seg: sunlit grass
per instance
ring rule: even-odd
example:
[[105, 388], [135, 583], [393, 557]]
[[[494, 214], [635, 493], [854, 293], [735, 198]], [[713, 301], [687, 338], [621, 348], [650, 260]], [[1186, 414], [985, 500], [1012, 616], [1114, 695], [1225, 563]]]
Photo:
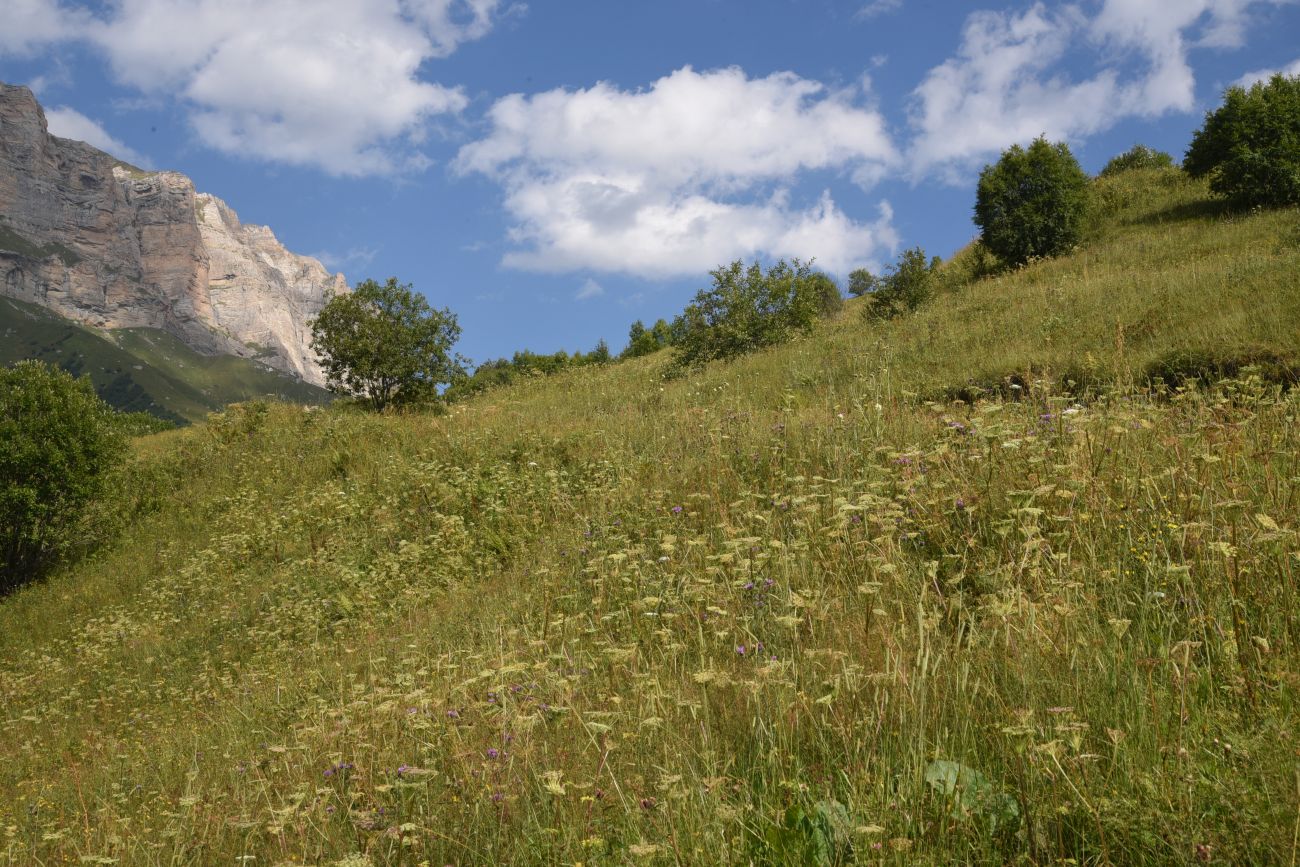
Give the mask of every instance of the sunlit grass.
[[[1118, 187], [1107, 227], [1077, 255], [958, 287], [912, 318], [868, 325], [854, 307], [809, 339], [668, 381], [659, 356], [496, 390], [439, 418], [243, 406], [199, 428], [140, 441], [133, 503], [157, 495], [156, 508], [95, 558], [0, 602], [1, 853], [12, 863], [662, 864], [769, 863], [1294, 863], [1300, 826], [1299, 649], [1300, 396], [1247, 371], [1216, 388], [1153, 395], [1143, 388], [1147, 367], [1177, 348], [1293, 352], [1300, 343], [1300, 244], [1295, 211], [1231, 217], [1209, 207], [1199, 186], [1156, 179]], [[949, 794], [935, 780], [945, 760], [979, 772]], [[1009, 398], [957, 404], [943, 397], [973, 383]]]

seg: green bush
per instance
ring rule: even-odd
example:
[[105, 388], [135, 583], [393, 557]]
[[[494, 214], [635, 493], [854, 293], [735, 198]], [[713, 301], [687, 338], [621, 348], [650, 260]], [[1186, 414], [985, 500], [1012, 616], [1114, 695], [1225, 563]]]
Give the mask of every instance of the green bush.
[[1203, 127], [1195, 133], [1184, 160], [1184, 169], [1194, 178], [1209, 177], [1211, 190], [1239, 206], [1282, 206], [1300, 204], [1300, 76], [1290, 78], [1278, 74], [1266, 82], [1257, 82], [1248, 90], [1234, 85], [1225, 92], [1223, 106], [1207, 115]]
[[859, 268], [849, 273], [848, 291], [851, 296], [860, 297], [875, 291], [879, 285], [879, 279], [868, 270], [864, 268]]
[[824, 318], [828, 318], [838, 315], [844, 307], [844, 299], [836, 282], [828, 275], [824, 273], [813, 273], [809, 279], [810, 283], [809, 290], [816, 298], [818, 309], [818, 315]]
[[789, 264], [782, 260], [765, 272], [757, 262], [747, 267], [739, 260], [712, 271], [713, 286], [699, 292], [669, 329], [678, 352], [677, 363], [682, 366], [696, 366], [712, 360], [728, 358], [788, 340], [797, 332], [809, 330], [827, 308], [827, 277], [811, 270], [811, 265], [796, 259]]
[[917, 309], [932, 296], [939, 260], [928, 261], [924, 250], [918, 247], [907, 250], [901, 254], [896, 264], [888, 268], [886, 274], [874, 282], [876, 287], [869, 297], [870, 303], [865, 309], [866, 316], [873, 318], [891, 318]]
[[24, 361], [0, 371], [0, 592], [38, 577], [78, 544], [80, 522], [89, 504], [101, 494], [106, 475], [124, 455], [124, 439], [112, 409], [96, 396], [88, 378], [76, 379], [63, 371], [38, 361]]
[[1130, 170], [1172, 168], [1175, 164], [1172, 156], [1165, 152], [1156, 150], [1141, 144], [1138, 144], [1124, 153], [1112, 158], [1100, 172], [1100, 177], [1110, 177]]
[[1087, 208], [1089, 179], [1064, 143], [1050, 144], [1041, 136], [1026, 149], [1016, 145], [1004, 152], [998, 163], [984, 167], [979, 179], [974, 221], [980, 227], [983, 244], [1007, 265], [1019, 266], [1035, 258], [1049, 257], [1068, 251], [1080, 240]]
[[613, 360], [607, 343], [602, 338], [591, 351], [584, 353], [580, 351], [571, 354], [563, 350], [548, 354], [538, 353], [528, 350], [517, 351], [510, 360], [502, 358], [480, 363], [471, 375], [457, 374], [441, 397], [445, 403], [453, 403], [494, 388], [512, 384], [518, 377], [550, 376], [575, 367], [607, 364]]
[[639, 320], [635, 321], [629, 329], [629, 337], [627, 346], [620, 355], [620, 358], [634, 358], [649, 355], [671, 344], [670, 326], [662, 317], [649, 329]]

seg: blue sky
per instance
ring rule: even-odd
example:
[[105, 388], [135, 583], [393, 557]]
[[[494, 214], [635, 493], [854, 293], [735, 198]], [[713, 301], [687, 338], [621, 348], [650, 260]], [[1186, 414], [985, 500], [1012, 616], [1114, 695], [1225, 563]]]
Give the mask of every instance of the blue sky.
[[1068, 142], [1089, 172], [1138, 141], [1179, 155], [1225, 86], [1278, 70], [1300, 75], [1300, 3], [1295, 0], [1083, 0], [1077, 3], [964, 3], [917, 0], [352, 0], [0, 0], [0, 80], [31, 85], [50, 115], [52, 132], [84, 140], [152, 168], [177, 169], [233, 206], [245, 222], [270, 225], [290, 250], [317, 255], [350, 280], [396, 276], [460, 316], [463, 353], [478, 361], [520, 350], [588, 349], [604, 337], [617, 352], [633, 319], [671, 318], [708, 279], [708, 269], [737, 258], [811, 257], [841, 279], [853, 266], [882, 267], [908, 246], [947, 256], [975, 236], [970, 217], [977, 171], [1007, 146], [1043, 134]]

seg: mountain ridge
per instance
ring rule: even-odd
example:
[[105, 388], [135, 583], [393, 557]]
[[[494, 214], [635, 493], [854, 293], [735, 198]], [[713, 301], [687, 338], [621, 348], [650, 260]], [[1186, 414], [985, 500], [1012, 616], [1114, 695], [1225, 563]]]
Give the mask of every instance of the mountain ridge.
[[331, 274], [318, 260], [287, 251], [269, 228], [242, 223], [233, 209], [218, 197], [197, 191], [191, 179], [177, 171], [143, 171], [85, 143], [50, 135], [43, 109], [27, 87], [0, 83], [0, 295], [39, 305], [77, 323], [101, 329], [155, 328], [174, 336], [202, 355], [255, 359], [319, 387], [325, 379], [310, 344], [310, 322], [331, 295], [349, 290], [343, 274]]

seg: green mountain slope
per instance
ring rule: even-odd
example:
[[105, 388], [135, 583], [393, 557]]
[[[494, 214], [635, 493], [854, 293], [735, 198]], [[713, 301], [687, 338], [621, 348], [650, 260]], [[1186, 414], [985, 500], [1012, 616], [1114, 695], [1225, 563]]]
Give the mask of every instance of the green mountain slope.
[[38, 306], [0, 297], [0, 365], [28, 358], [39, 358], [78, 375], [88, 374], [102, 398], [121, 411], [144, 411], [178, 423], [195, 422], [231, 403], [260, 397], [309, 404], [328, 402], [329, 393], [254, 361], [227, 356], [210, 357], [197, 353], [173, 336], [156, 329], [125, 329], [103, 332], [84, 328]]
[[[140, 440], [133, 480], [108, 510], [143, 512], [120, 541], [83, 563], [0, 602], [0, 740], [13, 745], [0, 769], [0, 845], [14, 863], [624, 864], [1291, 863], [1296, 851], [1297, 722], [1300, 718], [1300, 390], [1283, 390], [1299, 343], [1297, 211], [1230, 216], [1175, 174], [1125, 176], [1098, 234], [1073, 256], [958, 286], [916, 315], [883, 324], [863, 320], [857, 303], [818, 332], [775, 350], [664, 381], [664, 354], [502, 387], [440, 415], [390, 416], [248, 404], [195, 427]], [[1230, 372], [1237, 377], [1205, 389], [1149, 389], [1150, 380]]]

